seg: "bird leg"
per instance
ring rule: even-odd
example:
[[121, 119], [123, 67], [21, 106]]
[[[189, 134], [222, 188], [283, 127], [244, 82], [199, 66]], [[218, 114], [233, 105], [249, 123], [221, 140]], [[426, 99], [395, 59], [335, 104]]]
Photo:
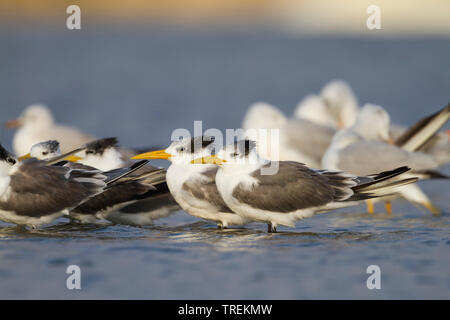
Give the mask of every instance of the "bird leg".
[[277, 232], [276, 227], [277, 226], [273, 226], [272, 223], [268, 223], [267, 225], [268, 227], [267, 232], [270, 233], [275, 233]]
[[367, 208], [367, 212], [370, 214], [374, 214], [375, 210], [374, 209], [374, 204], [372, 200], [366, 200]]
[[385, 204], [386, 213], [389, 215], [393, 214], [392, 213], [392, 205], [390, 201], [386, 201]]

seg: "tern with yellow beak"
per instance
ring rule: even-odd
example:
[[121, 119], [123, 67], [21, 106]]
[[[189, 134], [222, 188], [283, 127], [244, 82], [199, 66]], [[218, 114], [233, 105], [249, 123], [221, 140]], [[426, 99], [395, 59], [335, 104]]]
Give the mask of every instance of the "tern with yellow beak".
[[[280, 161], [276, 163], [261, 158], [257, 153], [254, 142], [249, 140], [242, 140], [226, 146], [216, 155], [202, 158], [203, 163], [220, 164], [216, 176], [216, 185], [219, 192], [226, 204], [243, 219], [267, 223], [269, 232], [275, 232], [278, 225], [294, 227], [296, 221], [319, 213], [357, 204], [361, 200], [383, 196], [392, 193], [397, 187], [417, 181], [417, 179], [403, 179], [393, 182], [391, 179], [409, 170], [406, 166], [376, 175], [360, 177], [345, 173], [311, 169], [301, 163], [289, 161]], [[278, 171], [273, 174], [263, 174], [262, 168], [272, 168], [278, 166]]]
[[140, 154], [131, 159], [166, 159], [171, 161], [171, 164], [167, 170], [166, 180], [170, 191], [174, 198], [184, 211], [193, 216], [207, 220], [216, 222], [219, 228], [225, 228], [231, 225], [240, 225], [245, 224], [247, 220], [233, 212], [225, 203], [219, 194], [215, 182], [215, 177], [218, 167], [213, 164], [203, 164], [191, 163], [198, 159], [211, 155], [214, 148], [214, 141], [213, 137], [203, 136], [188, 138], [173, 142], [167, 149]]
[[[31, 148], [29, 153], [18, 158], [19, 162], [29, 158], [35, 158], [40, 160], [59, 159], [62, 155], [59, 142], [55, 140], [49, 140], [47, 141], [41, 142], [33, 145]], [[60, 159], [71, 162], [76, 162], [83, 159], [79, 157], [72, 154], [70, 154], [74, 152], [72, 152]]]

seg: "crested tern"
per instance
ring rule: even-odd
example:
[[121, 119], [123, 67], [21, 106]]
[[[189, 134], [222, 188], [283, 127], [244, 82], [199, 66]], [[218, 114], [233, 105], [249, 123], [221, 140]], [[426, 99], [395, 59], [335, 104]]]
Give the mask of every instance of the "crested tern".
[[398, 187], [417, 181], [417, 178], [403, 179], [395, 181], [390, 180], [409, 170], [406, 166], [376, 175], [360, 177], [346, 173], [323, 170], [313, 170], [301, 163], [290, 161], [278, 161], [278, 171], [273, 174], [262, 174], [262, 169], [274, 165], [272, 161], [261, 158], [257, 153], [254, 142], [249, 140], [240, 140], [221, 149], [217, 155], [202, 158], [202, 162], [219, 165], [216, 177], [217, 188], [224, 201], [232, 210], [245, 219], [267, 223], [269, 232], [275, 232], [278, 225], [294, 227], [296, 221], [319, 213], [353, 205], [364, 199], [379, 197], [392, 193]]
[[218, 167], [214, 165], [200, 164], [190, 163], [196, 159], [211, 155], [214, 148], [214, 141], [213, 137], [205, 136], [190, 138], [185, 138], [178, 141], [174, 141], [167, 149], [144, 153], [133, 157], [132, 159], [166, 159], [172, 162], [167, 171], [167, 184], [172, 195], [184, 211], [193, 216], [203, 219], [216, 222], [219, 228], [225, 228], [231, 225], [241, 225], [247, 223], [246, 219], [233, 212], [224, 202], [217, 189], [215, 182], [215, 178]]

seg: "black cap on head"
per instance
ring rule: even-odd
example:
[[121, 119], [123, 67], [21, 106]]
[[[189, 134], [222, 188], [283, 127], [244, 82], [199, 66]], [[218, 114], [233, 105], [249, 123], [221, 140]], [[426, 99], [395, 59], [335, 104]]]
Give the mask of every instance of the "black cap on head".
[[207, 147], [211, 145], [214, 141], [215, 140], [213, 136], [197, 136], [199, 137], [195, 137], [191, 138], [190, 143], [190, 152], [193, 153], [194, 153], [199, 150], [200, 147], [202, 150]]
[[0, 144], [0, 160], [5, 160], [9, 157], [10, 153]]
[[118, 139], [115, 137], [111, 137], [109, 138], [105, 138], [96, 140], [89, 143], [85, 145], [86, 149], [86, 153], [99, 154], [103, 154], [105, 150], [109, 149], [110, 148], [114, 148], [118, 146]]
[[239, 154], [246, 156], [250, 153], [250, 151], [256, 147], [256, 143], [254, 141], [247, 139], [243, 140], [240, 140], [235, 142], [234, 144], [235, 150], [239, 152]]
[[58, 151], [60, 144], [58, 141], [54, 140], [49, 140], [42, 143], [45, 144], [48, 148], [49, 152], [54, 153]]
[[10, 163], [11, 164], [15, 164], [16, 162], [15, 157], [7, 150], [0, 144], [0, 161], [6, 161]]

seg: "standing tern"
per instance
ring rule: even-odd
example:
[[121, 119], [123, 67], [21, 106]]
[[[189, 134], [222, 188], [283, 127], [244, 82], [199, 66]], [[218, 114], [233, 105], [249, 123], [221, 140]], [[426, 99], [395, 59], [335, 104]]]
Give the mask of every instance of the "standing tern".
[[296, 221], [323, 212], [356, 204], [361, 200], [383, 196], [392, 193], [398, 187], [418, 180], [414, 178], [391, 182], [393, 178], [409, 170], [405, 167], [371, 176], [359, 177], [346, 173], [311, 169], [301, 163], [289, 161], [278, 161], [278, 172], [271, 175], [262, 175], [262, 169], [273, 165], [273, 162], [261, 158], [256, 151], [255, 142], [248, 140], [242, 140], [226, 146], [215, 156], [203, 157], [202, 162], [220, 165], [216, 175], [216, 184], [219, 192], [226, 204], [241, 217], [253, 221], [264, 222], [268, 224], [268, 232], [275, 232], [278, 225], [294, 227]]
[[214, 141], [213, 137], [205, 136], [201, 136], [193, 138], [186, 138], [178, 141], [174, 141], [167, 149], [140, 154], [131, 159], [166, 159], [171, 161], [171, 164], [167, 170], [167, 184], [172, 195], [184, 211], [193, 216], [218, 223], [218, 228], [225, 228], [231, 225], [240, 225], [245, 224], [247, 220], [233, 212], [225, 203], [220, 195], [215, 184], [215, 178], [218, 167], [214, 165], [200, 164], [191, 163], [191, 162], [211, 154], [214, 148]]

